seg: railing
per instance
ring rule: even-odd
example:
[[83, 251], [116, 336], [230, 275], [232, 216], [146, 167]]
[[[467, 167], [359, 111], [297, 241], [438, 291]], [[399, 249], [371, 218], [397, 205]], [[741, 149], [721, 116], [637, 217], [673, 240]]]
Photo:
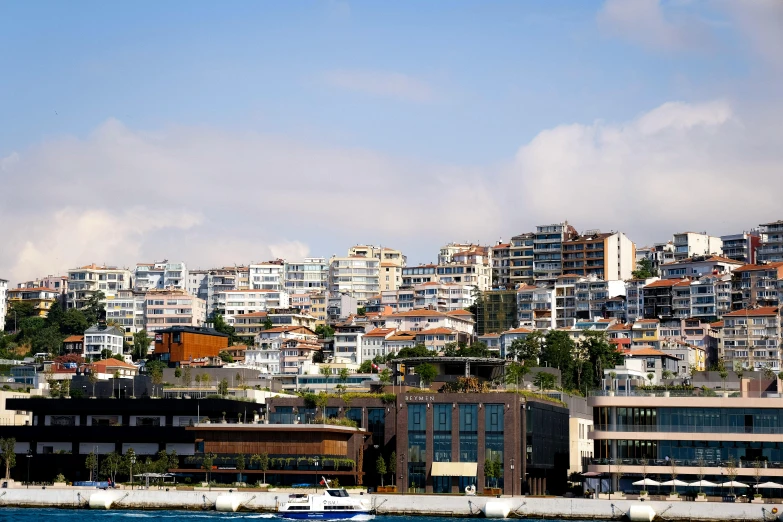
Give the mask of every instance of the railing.
[[[669, 459], [668, 461], [664, 459], [645, 459], [629, 458], [622, 458], [600, 459], [590, 459], [590, 465], [600, 465], [615, 466], [619, 465], [658, 466], [673, 466], [710, 467], [725, 467], [732, 464], [730, 462], [721, 460], [705, 460], [701, 461], [697, 459]], [[773, 461], [760, 461], [763, 468], [783, 468], [783, 462]], [[733, 463], [736, 468], [754, 468], [754, 461], [743, 461], [741, 459]]]
[[753, 434], [783, 434], [783, 427], [768, 427], [738, 426], [701, 426], [679, 425], [593, 425], [593, 431], [624, 432], [670, 433], [698, 433]]
[[783, 403], [783, 395], [772, 392], [760, 392], [742, 394], [738, 391], [732, 390], [705, 391], [699, 387], [691, 390], [674, 389], [670, 390], [651, 390], [631, 389], [625, 390], [621, 389], [617, 390], [593, 390], [589, 392], [589, 396], [594, 397], [616, 396], [621, 397], [660, 397], [664, 396], [673, 397], [718, 398], [724, 398], [723, 393], [728, 393], [730, 398], [754, 398], [775, 399], [779, 400]]

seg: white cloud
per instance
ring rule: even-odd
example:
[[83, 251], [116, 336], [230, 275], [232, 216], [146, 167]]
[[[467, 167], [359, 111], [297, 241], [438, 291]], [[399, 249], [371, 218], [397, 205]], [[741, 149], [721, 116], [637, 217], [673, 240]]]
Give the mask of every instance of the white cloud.
[[754, 49], [764, 60], [766, 64], [771, 66], [779, 72], [783, 71], [783, 3], [779, 0], [756, 0], [744, 2], [738, 2], [730, 0], [719, 0], [718, 4], [730, 14]]
[[326, 72], [323, 77], [325, 82], [329, 85], [370, 95], [394, 98], [407, 101], [426, 102], [433, 100], [433, 90], [426, 82], [405, 74], [395, 72], [358, 70], [335, 70]]
[[611, 34], [618, 36], [647, 48], [669, 51], [688, 49], [701, 49], [709, 46], [712, 42], [709, 24], [697, 17], [672, 8], [664, 10], [660, 0], [606, 0], [598, 16], [599, 26]]

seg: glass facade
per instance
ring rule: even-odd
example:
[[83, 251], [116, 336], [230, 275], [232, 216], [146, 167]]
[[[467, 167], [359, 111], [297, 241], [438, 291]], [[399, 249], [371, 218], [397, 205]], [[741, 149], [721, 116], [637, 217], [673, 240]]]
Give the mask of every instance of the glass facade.
[[[435, 404], [433, 407], [434, 412], [433, 421], [433, 461], [438, 462], [451, 462], [451, 452], [452, 436], [451, 432], [452, 420], [452, 404]], [[451, 477], [433, 477], [433, 492], [438, 493], [449, 493], [451, 490]]]
[[597, 429], [612, 431], [669, 432], [700, 433], [723, 433], [778, 434], [783, 433], [783, 409], [763, 408], [631, 408], [617, 407], [616, 425], [612, 427], [611, 407], [594, 408], [594, 421]]
[[385, 410], [382, 408], [367, 408], [368, 426], [368, 431], [372, 432], [373, 441], [384, 441], [385, 435]]
[[500, 477], [487, 482], [493, 487], [503, 487], [504, 438], [504, 416], [505, 408], [504, 404], [489, 404], [485, 406], [485, 460], [490, 461], [500, 461]]
[[426, 416], [427, 408], [425, 404], [408, 404], [408, 488], [412, 490], [419, 488], [424, 488], [426, 483]]
[[[459, 462], [478, 462], [478, 414], [477, 405], [473, 404], [461, 404], [459, 407], [459, 434], [460, 440], [459, 445], [460, 449]], [[469, 485], [476, 485], [476, 477], [460, 477], [459, 491], [463, 491]]]
[[[364, 428], [362, 416], [363, 417], [361, 408], [347, 408], [345, 414], [347, 418], [356, 422], [357, 427]], [[379, 444], [383, 444], [383, 439], [382, 436], [379, 443], [378, 441], [379, 439], [375, 437], [375, 435], [373, 432], [373, 439], [374, 443]]]

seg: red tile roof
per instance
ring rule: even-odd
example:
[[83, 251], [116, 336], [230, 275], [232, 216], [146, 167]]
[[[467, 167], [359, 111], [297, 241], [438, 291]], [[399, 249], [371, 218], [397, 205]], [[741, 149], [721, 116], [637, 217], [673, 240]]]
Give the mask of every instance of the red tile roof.
[[391, 333], [392, 333], [396, 330], [393, 328], [377, 328], [365, 334], [364, 337], [382, 337], [384, 338]]
[[448, 328], [444, 328], [435, 328], [421, 331], [416, 333], [417, 337], [421, 335], [452, 335], [457, 333], [456, 331]]
[[747, 309], [739, 310], [731, 312], [724, 314], [724, 317], [734, 317], [757, 316], [766, 316], [777, 315], [779, 311], [778, 307], [771, 306], [767, 307], [762, 307], [751, 309]]
[[678, 279], [662, 279], [664, 280], [659, 280], [648, 284], [643, 287], [644, 288], [672, 287], [682, 281]]
[[511, 329], [503, 333], [533, 333], [534, 330], [522, 327], [519, 328]]
[[746, 264], [734, 270], [734, 272], [755, 271], [767, 270], [774, 269], [779, 269], [783, 266], [783, 262], [774, 262], [766, 264]]
[[83, 342], [84, 340], [84, 335], [72, 335], [67, 337], [62, 341], [65, 343], [72, 343]]

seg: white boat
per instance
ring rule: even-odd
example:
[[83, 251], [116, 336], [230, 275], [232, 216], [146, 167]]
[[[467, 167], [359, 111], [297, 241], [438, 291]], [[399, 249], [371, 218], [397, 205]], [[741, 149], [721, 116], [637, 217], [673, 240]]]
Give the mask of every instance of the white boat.
[[351, 497], [344, 488], [331, 488], [327, 479], [322, 480], [326, 487], [323, 493], [309, 494], [290, 494], [288, 500], [278, 506], [277, 512], [280, 517], [290, 519], [307, 519], [330, 520], [340, 519], [363, 520], [373, 520], [374, 512], [368, 499], [359, 499]]

